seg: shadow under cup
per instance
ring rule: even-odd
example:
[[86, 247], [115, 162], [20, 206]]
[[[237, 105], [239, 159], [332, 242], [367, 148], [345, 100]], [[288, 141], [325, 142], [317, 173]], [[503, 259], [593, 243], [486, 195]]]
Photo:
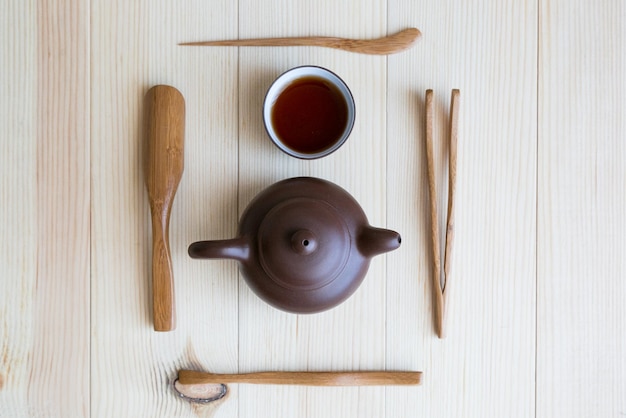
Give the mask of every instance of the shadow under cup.
[[314, 66], [303, 66], [291, 69], [279, 76], [270, 87], [265, 97], [263, 109], [263, 118], [266, 131], [275, 145], [287, 154], [300, 159], [316, 159], [330, 154], [340, 148], [347, 139], [353, 127], [355, 119], [355, 103], [350, 90], [340, 77], [325, 68]]

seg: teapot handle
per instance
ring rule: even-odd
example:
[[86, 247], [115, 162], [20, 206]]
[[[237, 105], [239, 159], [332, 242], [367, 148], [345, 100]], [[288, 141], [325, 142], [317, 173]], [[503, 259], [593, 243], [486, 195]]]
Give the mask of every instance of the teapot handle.
[[191, 258], [218, 259], [231, 259], [240, 261], [244, 261], [248, 260], [250, 252], [250, 246], [247, 237], [237, 237], [239, 238], [220, 240], [199, 241], [191, 244], [188, 249], [188, 253]]

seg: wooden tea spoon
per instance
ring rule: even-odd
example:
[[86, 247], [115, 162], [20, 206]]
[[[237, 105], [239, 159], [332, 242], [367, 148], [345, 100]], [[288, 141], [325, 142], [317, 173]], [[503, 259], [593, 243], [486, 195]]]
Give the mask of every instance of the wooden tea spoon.
[[147, 143], [147, 159], [145, 165], [145, 177], [152, 219], [153, 246], [152, 253], [153, 315], [154, 331], [172, 331], [175, 327], [174, 286], [172, 263], [169, 242], [169, 222], [172, 205], [184, 167], [184, 137], [185, 105], [183, 95], [172, 86], [159, 85], [151, 88], [145, 96], [145, 132]]
[[419, 30], [415, 28], [409, 28], [391, 35], [379, 38], [366, 40], [331, 37], [288, 37], [233, 40], [211, 41], [181, 43], [178, 45], [187, 46], [315, 46], [333, 48], [358, 53], [376, 55], [386, 55], [400, 52], [405, 50], [412, 46], [416, 40], [421, 34]]
[[403, 371], [372, 371], [350, 372], [265, 372], [234, 374], [218, 374], [189, 370], [180, 370], [178, 377], [172, 384], [172, 388], [181, 398], [194, 403], [211, 404], [226, 397], [228, 393], [227, 383], [269, 384], [280, 385], [321, 386], [371, 386], [394, 385], [419, 385], [421, 381], [421, 372]]
[[419, 385], [421, 381], [421, 372], [405, 371], [369, 371], [347, 372], [264, 372], [233, 374], [219, 374], [189, 370], [180, 370], [178, 376], [178, 382], [183, 385], [199, 385], [236, 383], [315, 386], [369, 386], [392, 385]]

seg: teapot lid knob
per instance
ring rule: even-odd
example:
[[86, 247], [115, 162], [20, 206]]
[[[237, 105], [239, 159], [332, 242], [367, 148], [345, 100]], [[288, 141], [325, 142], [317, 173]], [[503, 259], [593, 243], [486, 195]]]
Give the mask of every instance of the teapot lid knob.
[[293, 250], [297, 253], [301, 255], [307, 255], [313, 253], [317, 248], [318, 243], [317, 238], [314, 233], [307, 229], [303, 229], [296, 232], [292, 235], [291, 239], [291, 243]]
[[269, 211], [261, 222], [258, 235], [259, 261], [266, 274], [277, 284], [284, 288], [299, 291], [318, 289], [330, 283], [342, 275], [353, 246], [348, 227], [341, 216], [334, 207], [323, 201], [301, 197], [286, 200]]

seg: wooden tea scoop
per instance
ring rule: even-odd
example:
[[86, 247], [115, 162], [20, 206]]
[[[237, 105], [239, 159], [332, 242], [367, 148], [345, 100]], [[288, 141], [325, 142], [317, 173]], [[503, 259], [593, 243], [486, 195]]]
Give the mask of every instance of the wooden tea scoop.
[[183, 95], [172, 86], [158, 85], [151, 88], [145, 96], [145, 132], [147, 144], [147, 158], [145, 164], [145, 179], [147, 187], [152, 219], [153, 246], [152, 251], [153, 317], [155, 331], [172, 331], [175, 327], [174, 287], [172, 263], [169, 243], [169, 222], [172, 205], [183, 170], [184, 162], [184, 137], [185, 105]]
[[199, 385], [237, 383], [259, 384], [319, 386], [370, 386], [393, 385], [419, 385], [421, 381], [421, 372], [399, 371], [371, 371], [349, 372], [264, 372], [233, 374], [218, 374], [189, 370], [179, 370], [178, 381], [181, 385]]
[[313, 46], [333, 48], [358, 53], [376, 55], [385, 55], [397, 53], [405, 50], [412, 46], [416, 40], [421, 34], [419, 30], [415, 28], [409, 28], [389, 36], [373, 39], [366, 40], [331, 37], [288, 37], [233, 40], [209, 41], [181, 43], [178, 45], [185, 46]]
[[234, 374], [218, 374], [189, 370], [180, 370], [177, 378], [172, 385], [173, 390], [182, 398], [191, 402], [207, 404], [224, 398], [228, 392], [227, 383], [267, 384], [280, 385], [320, 386], [372, 386], [395, 385], [419, 385], [421, 381], [421, 372], [399, 371], [373, 371], [351, 372], [265, 372]]
[[436, 187], [434, 170], [433, 135], [433, 116], [434, 110], [432, 90], [426, 90], [426, 144], [431, 217], [431, 233], [433, 249], [433, 287], [435, 330], [439, 338], [445, 338], [445, 322], [446, 304], [450, 274], [450, 268], [454, 236], [454, 214], [456, 179], [457, 151], [459, 104], [460, 90], [452, 90], [450, 114], [449, 161], [449, 170], [448, 203], [446, 237], [444, 258], [443, 281], [441, 275], [440, 246], [439, 242]]

